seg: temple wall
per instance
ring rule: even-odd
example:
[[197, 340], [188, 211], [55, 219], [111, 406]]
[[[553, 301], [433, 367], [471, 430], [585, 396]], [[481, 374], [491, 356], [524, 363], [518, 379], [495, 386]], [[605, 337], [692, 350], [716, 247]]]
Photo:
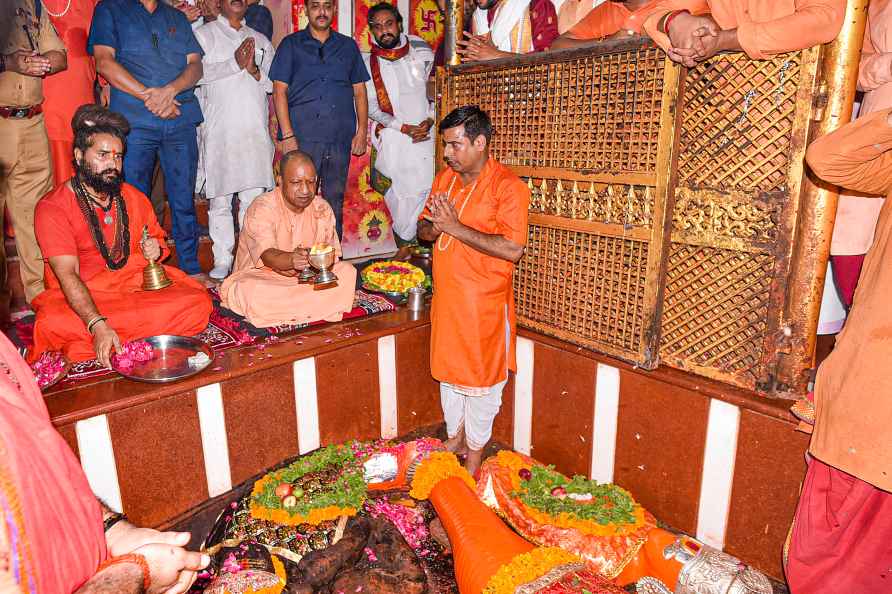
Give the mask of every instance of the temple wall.
[[[327, 444], [355, 438], [390, 437], [441, 421], [437, 384], [429, 377], [429, 320], [403, 310], [351, 323], [328, 326], [258, 350], [225, 351], [215, 365], [223, 368], [171, 386], [150, 386], [121, 379], [48, 395], [47, 403], [55, 423], [80, 458], [94, 491], [114, 508], [123, 509], [135, 522], [158, 526], [287, 457]], [[784, 409], [744, 391], [664, 367], [649, 372], [536, 333], [521, 330], [518, 348], [518, 372], [506, 389], [502, 411], [495, 425], [495, 438], [566, 472], [583, 474], [626, 487], [663, 522], [724, 549], [776, 577], [780, 577], [780, 552], [795, 506], [803, 473], [807, 436], [793, 431], [793, 422]], [[347, 327], [355, 333], [348, 338], [337, 338]]]

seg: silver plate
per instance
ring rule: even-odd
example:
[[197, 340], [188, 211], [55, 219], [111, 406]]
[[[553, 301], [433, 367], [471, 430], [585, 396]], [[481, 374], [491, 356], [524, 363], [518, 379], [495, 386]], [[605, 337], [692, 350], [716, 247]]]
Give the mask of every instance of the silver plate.
[[[137, 381], [153, 383], [164, 383], [176, 381], [198, 374], [210, 365], [214, 359], [214, 354], [208, 345], [197, 339], [190, 337], [170, 335], [160, 335], [141, 339], [154, 347], [153, 359], [145, 362], [136, 363], [133, 368], [125, 372], [115, 366], [115, 371], [127, 378]], [[206, 354], [209, 359], [207, 363], [195, 366], [190, 366], [188, 358], [200, 352]]]

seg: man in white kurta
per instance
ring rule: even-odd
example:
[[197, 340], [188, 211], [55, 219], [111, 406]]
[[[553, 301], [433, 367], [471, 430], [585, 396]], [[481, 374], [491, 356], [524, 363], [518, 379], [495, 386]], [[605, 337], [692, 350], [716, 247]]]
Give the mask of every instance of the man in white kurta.
[[219, 18], [198, 28], [195, 34], [205, 53], [203, 59], [204, 75], [199, 83], [204, 89], [203, 109], [205, 121], [200, 149], [205, 175], [205, 193], [209, 200], [209, 233], [213, 244], [214, 266], [210, 274], [213, 279], [224, 279], [232, 266], [235, 235], [232, 208], [233, 197], [238, 196], [240, 225], [244, 220], [244, 215], [253, 200], [274, 185], [272, 166], [274, 149], [268, 130], [268, 94], [272, 92], [272, 83], [268, 75], [274, 52], [271, 42], [262, 34], [248, 27], [243, 19], [247, 6], [246, 0], [221, 0]]
[[373, 37], [372, 53], [364, 53], [363, 58], [372, 78], [366, 83], [369, 106], [369, 116], [374, 122], [372, 143], [376, 150], [375, 168], [392, 181], [384, 199], [393, 218], [393, 229], [401, 246], [414, 241], [418, 219], [430, 190], [434, 173], [434, 146], [431, 130], [436, 115], [427, 95], [427, 82], [434, 63], [434, 51], [421, 38], [402, 34], [402, 18], [394, 5], [383, 3], [371, 7], [367, 18]]

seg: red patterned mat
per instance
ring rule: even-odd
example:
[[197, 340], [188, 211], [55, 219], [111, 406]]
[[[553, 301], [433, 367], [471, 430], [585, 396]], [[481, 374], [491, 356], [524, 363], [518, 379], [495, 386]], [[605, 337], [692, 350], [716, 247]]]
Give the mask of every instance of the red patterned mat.
[[[255, 328], [240, 316], [220, 306], [219, 300], [215, 289], [208, 289], [215, 303], [207, 328], [195, 337], [209, 345], [215, 354], [237, 346], [271, 342], [284, 335], [307, 327], [325, 325], [329, 322], [320, 321], [309, 324], [283, 325], [267, 328]], [[395, 305], [383, 296], [357, 289], [355, 296], [353, 309], [343, 315], [343, 320], [353, 320], [378, 313], [396, 310]], [[96, 359], [73, 364], [62, 383], [67, 386], [109, 375], [115, 372], [104, 367]], [[24, 357], [33, 345], [33, 334], [34, 314], [19, 319], [7, 330], [7, 334]]]

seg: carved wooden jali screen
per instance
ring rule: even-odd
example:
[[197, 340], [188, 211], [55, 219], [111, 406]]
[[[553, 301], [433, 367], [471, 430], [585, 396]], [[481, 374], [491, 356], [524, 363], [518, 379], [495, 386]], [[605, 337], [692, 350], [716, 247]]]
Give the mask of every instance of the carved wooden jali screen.
[[803, 159], [820, 57], [819, 48], [756, 62], [741, 54], [718, 56], [689, 71], [674, 66], [658, 48], [637, 40], [605, 44], [600, 47], [461, 66], [439, 72], [440, 118], [457, 105], [478, 104], [491, 115], [496, 132], [492, 142], [493, 155], [528, 181], [532, 193], [528, 247], [515, 276], [517, 315], [523, 326], [651, 368], [661, 363], [762, 392], [787, 392], [775, 369], [784, 341], [790, 341], [790, 329], [784, 325], [785, 289], [791, 273], [791, 257], [803, 178]]

